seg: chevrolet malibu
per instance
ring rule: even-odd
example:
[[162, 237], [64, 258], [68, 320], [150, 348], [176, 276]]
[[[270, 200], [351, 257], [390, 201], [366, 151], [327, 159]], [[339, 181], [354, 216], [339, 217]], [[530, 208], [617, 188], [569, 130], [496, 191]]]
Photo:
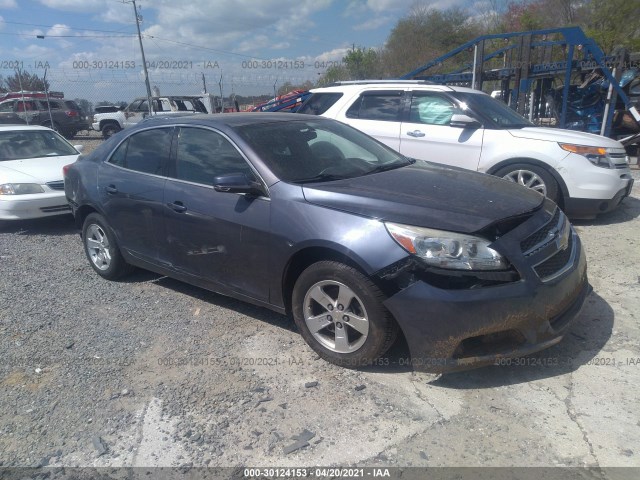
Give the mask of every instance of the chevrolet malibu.
[[292, 316], [304, 340], [325, 360], [349, 368], [373, 363], [391, 346], [400, 331], [406, 338], [414, 367], [428, 371], [450, 371], [496, 363], [502, 357], [530, 354], [558, 343], [577, 316], [589, 291], [585, 258], [578, 236], [561, 210], [541, 194], [505, 180], [465, 170], [411, 160], [353, 128], [332, 120], [309, 115], [265, 114], [216, 115], [150, 119], [105, 141], [98, 149], [65, 168], [65, 192], [80, 232], [89, 264], [102, 278], [116, 279], [140, 267]]

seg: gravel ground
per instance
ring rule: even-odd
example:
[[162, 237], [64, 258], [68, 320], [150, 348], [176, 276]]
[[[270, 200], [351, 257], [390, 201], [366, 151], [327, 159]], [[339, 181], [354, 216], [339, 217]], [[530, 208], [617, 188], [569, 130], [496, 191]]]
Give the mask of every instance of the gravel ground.
[[[638, 185], [618, 211], [594, 221], [576, 223], [587, 252], [593, 292], [572, 332], [558, 345], [521, 363], [441, 376], [415, 373], [400, 364], [407, 351], [400, 341], [379, 366], [357, 371], [338, 368], [319, 359], [305, 344], [286, 317], [144, 271], [117, 283], [100, 279], [89, 267], [70, 216], [0, 225], [0, 466], [290, 466], [313, 465], [405, 466], [640, 466], [640, 417], [638, 413], [640, 374], [639, 334], [640, 192]], [[98, 144], [100, 139], [78, 137], [72, 143]]]

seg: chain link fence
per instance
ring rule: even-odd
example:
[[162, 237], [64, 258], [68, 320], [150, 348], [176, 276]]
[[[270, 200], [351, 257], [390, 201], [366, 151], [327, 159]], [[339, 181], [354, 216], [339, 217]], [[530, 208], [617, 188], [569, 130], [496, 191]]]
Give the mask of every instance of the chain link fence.
[[[196, 95], [207, 93], [224, 100], [224, 105], [233, 105], [236, 98], [241, 100], [242, 106], [247, 107], [254, 103], [276, 95], [277, 90], [284, 85], [312, 85], [319, 74], [305, 67], [303, 63], [283, 62], [284, 68], [278, 68], [277, 61], [244, 60], [234, 73], [224, 73], [217, 62], [168, 60], [147, 62], [151, 88], [154, 95]], [[73, 61], [71, 67], [51, 68], [44, 62], [24, 61], [18, 60], [1, 64], [0, 73], [4, 79], [15, 75], [19, 71], [31, 73], [47, 80], [51, 91], [63, 92], [65, 98], [76, 101], [89, 115], [98, 105], [128, 105], [133, 99], [146, 96], [144, 72], [137, 61]], [[239, 92], [255, 92], [255, 95], [235, 95]]]

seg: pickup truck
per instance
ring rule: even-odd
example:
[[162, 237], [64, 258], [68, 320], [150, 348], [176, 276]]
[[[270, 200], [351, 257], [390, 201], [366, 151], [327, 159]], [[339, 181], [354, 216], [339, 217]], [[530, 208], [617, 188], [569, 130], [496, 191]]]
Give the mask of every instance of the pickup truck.
[[[94, 114], [94, 120], [91, 127], [95, 130], [102, 132], [103, 137], [106, 139], [119, 131], [136, 124], [149, 115], [148, 101], [146, 97], [136, 99], [128, 105], [125, 109], [112, 112]], [[181, 114], [186, 112], [201, 113], [208, 113], [204, 103], [202, 101], [200, 96], [162, 96], [160, 97], [152, 97], [153, 115], [160, 114], [164, 115], [177, 114]]]

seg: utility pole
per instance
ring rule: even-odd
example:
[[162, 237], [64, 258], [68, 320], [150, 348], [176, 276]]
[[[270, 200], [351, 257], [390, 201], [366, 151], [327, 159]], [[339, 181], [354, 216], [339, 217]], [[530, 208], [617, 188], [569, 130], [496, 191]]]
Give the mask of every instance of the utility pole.
[[220, 113], [224, 113], [224, 106], [223, 87], [223, 77], [221, 72], [219, 83], [220, 98], [221, 104], [221, 109]]
[[138, 13], [136, 5], [136, 0], [131, 0], [134, 8], [134, 13], [136, 21], [137, 30], [143, 65], [147, 95], [149, 113], [150, 117], [153, 114], [152, 97], [147, 68], [145, 55], [144, 52], [141, 34]]

